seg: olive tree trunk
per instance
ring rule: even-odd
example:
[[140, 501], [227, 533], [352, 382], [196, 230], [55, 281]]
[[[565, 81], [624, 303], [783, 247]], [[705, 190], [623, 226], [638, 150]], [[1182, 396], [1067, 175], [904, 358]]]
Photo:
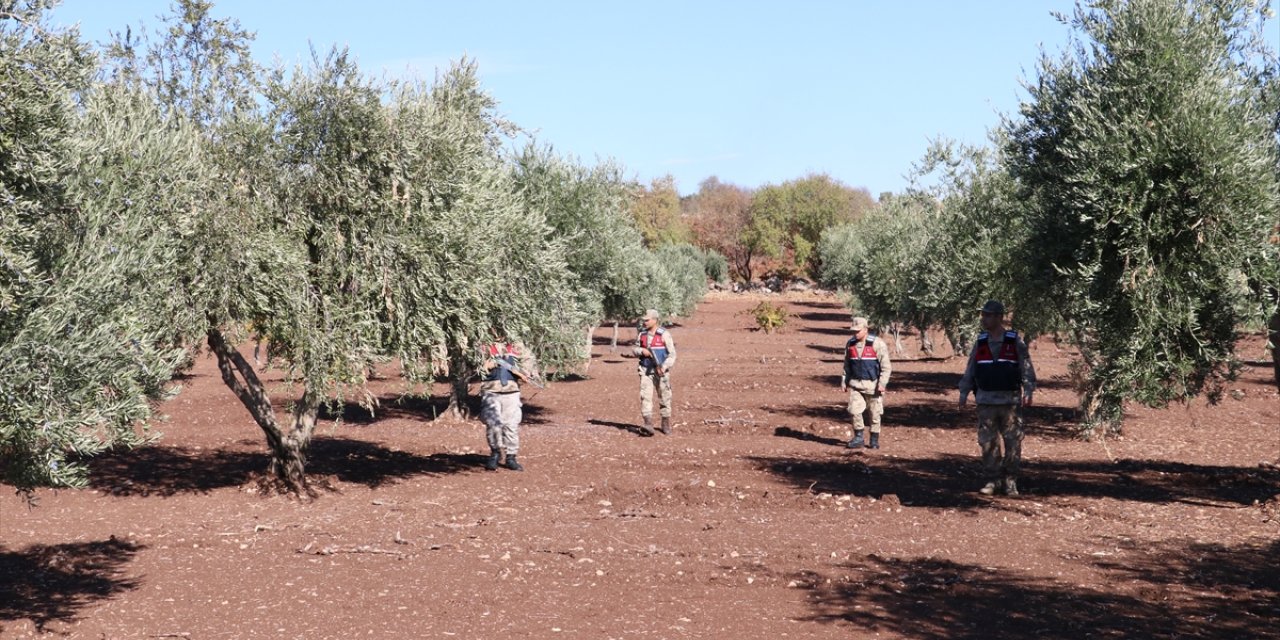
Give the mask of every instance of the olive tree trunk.
[[1274, 382], [1279, 390], [1280, 388], [1280, 307], [1278, 307], [1271, 317], [1268, 326], [1268, 335], [1272, 353]]
[[308, 384], [302, 397], [295, 405], [290, 426], [287, 433], [280, 425], [265, 387], [252, 366], [227, 340], [220, 330], [214, 329], [207, 333], [207, 342], [217, 360], [222, 379], [248, 410], [264, 434], [270, 451], [271, 458], [268, 473], [283, 491], [296, 495], [314, 496], [305, 476], [305, 451], [314, 431], [321, 398]]

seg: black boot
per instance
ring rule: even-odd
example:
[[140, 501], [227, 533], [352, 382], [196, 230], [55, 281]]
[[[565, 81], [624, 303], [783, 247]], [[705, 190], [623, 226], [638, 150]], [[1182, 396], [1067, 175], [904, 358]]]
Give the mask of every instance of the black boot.
[[669, 435], [671, 432], [670, 422], [670, 418], [666, 416], [661, 417], [660, 430], [664, 435]]
[[880, 433], [876, 432], [870, 433], [870, 441], [867, 448], [874, 449], [880, 449], [879, 438]]
[[642, 435], [646, 436], [650, 436], [654, 435], [654, 431], [652, 423], [652, 417], [649, 415], [642, 416], [643, 422], [641, 427]]
[[515, 471], [523, 471], [524, 469], [522, 465], [517, 460], [516, 454], [507, 454], [504, 467], [510, 470]]
[[864, 447], [864, 430], [859, 429], [854, 431], [854, 438], [847, 443], [846, 447], [851, 449]]
[[498, 450], [491, 450], [491, 453], [485, 464], [485, 469], [489, 471], [496, 471], [499, 465], [499, 461], [502, 453]]

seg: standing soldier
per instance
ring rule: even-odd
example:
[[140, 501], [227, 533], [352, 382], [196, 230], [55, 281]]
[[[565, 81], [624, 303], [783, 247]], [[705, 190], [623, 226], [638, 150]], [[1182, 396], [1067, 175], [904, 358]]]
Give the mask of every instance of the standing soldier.
[[671, 422], [672, 390], [669, 373], [676, 360], [676, 346], [671, 333], [660, 325], [659, 312], [649, 308], [642, 319], [644, 330], [639, 335], [633, 353], [639, 358], [638, 371], [640, 379], [640, 399], [644, 433], [649, 436], [653, 436], [652, 415], [654, 390], [658, 391], [661, 419], [660, 431], [664, 434], [671, 434]]
[[486, 435], [491, 451], [485, 466], [488, 471], [496, 470], [504, 451], [506, 455], [504, 467], [514, 471], [522, 471], [523, 467], [517, 460], [519, 445], [519, 429], [522, 418], [522, 403], [520, 391], [520, 382], [529, 382], [525, 371], [532, 371], [533, 360], [523, 345], [499, 340], [483, 347], [486, 359], [483, 364], [484, 376], [481, 386], [481, 418], [486, 427]]
[[988, 481], [979, 492], [985, 495], [992, 495], [1000, 484], [1007, 495], [1018, 495], [1017, 482], [1023, 436], [1021, 406], [1031, 406], [1036, 378], [1026, 345], [1016, 332], [1004, 328], [1004, 306], [999, 301], [990, 300], [981, 308], [981, 323], [983, 332], [979, 334], [970, 355], [965, 372], [959, 384], [959, 406], [964, 407], [971, 391], [975, 391], [978, 417], [978, 440]]
[[880, 449], [879, 439], [883, 409], [883, 398], [891, 372], [891, 364], [886, 345], [869, 332], [869, 324], [866, 317], [853, 317], [850, 329], [855, 333], [845, 345], [844, 366], [840, 389], [849, 393], [848, 410], [854, 437], [847, 444], [847, 448], [861, 448], [864, 444], [864, 413], [869, 414], [871, 435], [867, 448]]

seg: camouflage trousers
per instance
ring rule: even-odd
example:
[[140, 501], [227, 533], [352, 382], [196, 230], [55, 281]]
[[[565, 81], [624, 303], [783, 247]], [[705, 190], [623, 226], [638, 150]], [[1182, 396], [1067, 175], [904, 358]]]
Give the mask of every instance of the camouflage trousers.
[[661, 376], [640, 371], [640, 390], [641, 416], [651, 416], [653, 412], [654, 395], [656, 389], [660, 407], [660, 416], [665, 417], [672, 417], [672, 389], [670, 379], [670, 373]]
[[861, 431], [866, 427], [864, 416], [869, 417], [871, 433], [881, 433], [881, 420], [883, 413], [883, 396], [875, 394], [873, 390], [869, 393], [850, 388], [848, 405], [847, 409], [851, 417], [851, 422], [855, 431]]
[[979, 404], [977, 408], [978, 418], [978, 440], [982, 454], [984, 469], [988, 478], [994, 480], [1002, 477], [1016, 478], [1019, 472], [1023, 437], [1023, 424], [1020, 404]]
[[481, 398], [481, 419], [486, 427], [486, 436], [491, 450], [504, 451], [508, 455], [516, 455], [519, 449], [519, 428], [522, 417], [522, 404], [520, 392], [506, 393], [494, 393], [484, 392]]

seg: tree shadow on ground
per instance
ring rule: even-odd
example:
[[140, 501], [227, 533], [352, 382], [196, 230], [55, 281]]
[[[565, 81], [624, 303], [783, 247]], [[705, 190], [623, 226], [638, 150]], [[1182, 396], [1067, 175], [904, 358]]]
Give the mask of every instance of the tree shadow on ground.
[[903, 390], [929, 394], [940, 394], [958, 397], [958, 386], [963, 372], [937, 371], [905, 371], [899, 370], [893, 372], [891, 382], [886, 388], [891, 388], [895, 390]]
[[838, 309], [845, 310], [845, 316], [848, 317], [849, 313], [845, 305], [837, 302], [810, 300], [800, 300], [798, 301], [791, 301], [787, 303], [793, 306], [820, 309]]
[[774, 436], [789, 438], [826, 445], [843, 447], [847, 444], [846, 441], [799, 430], [783, 426], [775, 428]]
[[822, 374], [813, 374], [807, 377], [809, 380], [823, 387], [834, 388], [838, 389], [842, 375], [837, 367], [834, 373]]
[[[974, 493], [979, 479], [977, 466], [973, 459], [956, 456], [912, 460], [896, 459], [889, 464], [863, 456], [850, 456], [834, 459], [818, 459], [799, 457], [752, 457], [747, 459], [759, 467], [806, 491], [853, 495], [878, 499], [893, 493], [904, 506], [918, 507], [972, 509], [991, 501]], [[797, 437], [790, 432], [781, 437]], [[838, 444], [834, 439], [828, 439], [832, 445]]]
[[[433, 421], [448, 415], [449, 397], [444, 395], [428, 396], [400, 395], [379, 396], [377, 405], [371, 409], [353, 401], [332, 405], [322, 405], [317, 419], [331, 421], [340, 420], [344, 425], [357, 426], [371, 426], [385, 420], [398, 419], [404, 420]], [[522, 424], [546, 424], [544, 408], [528, 402], [532, 394], [525, 394], [522, 415]], [[464, 405], [469, 416], [480, 416], [481, 400], [479, 394], [469, 394]]]
[[[892, 394], [886, 400], [885, 414], [882, 419], [886, 429], [895, 428], [958, 429], [967, 428], [976, 428], [976, 418], [957, 407], [955, 402], [933, 401], [915, 401], [905, 405], [894, 405]], [[798, 417], [844, 423], [848, 421], [847, 404], [844, 400], [838, 402], [819, 404], [805, 403], [778, 408], [777, 412]]]
[[[964, 371], [906, 371], [898, 369], [893, 372], [889, 387], [895, 390], [902, 390], [913, 391], [921, 393], [952, 396], [958, 399], [959, 385]], [[1037, 381], [1037, 390], [1053, 390], [1070, 389], [1070, 382], [1064, 377], [1055, 377]], [[936, 361], [940, 360], [935, 358], [929, 360]]]
[[10, 550], [0, 545], [0, 618], [0, 622], [28, 619], [42, 632], [52, 622], [71, 622], [77, 619], [80, 611], [100, 601], [107, 600], [120, 593], [138, 588], [139, 579], [125, 575], [124, 568], [144, 546], [118, 540], [114, 536], [105, 541], [81, 542], [52, 545], [34, 545], [22, 550]]
[[843, 346], [830, 345], [824, 344], [809, 343], [805, 346], [812, 350], [818, 351], [824, 354], [837, 357], [833, 360], [822, 359], [823, 362], [843, 362], [842, 356], [843, 352]]
[[[1275, 624], [1275, 591], [1245, 593], [1244, 612], [1236, 600], [1222, 597], [1218, 584], [1209, 586], [1213, 593], [1166, 599], [1170, 583], [1125, 583], [1109, 580], [1105, 589], [1005, 570], [933, 558], [896, 559], [872, 556], [844, 564], [829, 576], [807, 571], [792, 576], [808, 590], [812, 613], [806, 620], [922, 640], [963, 640], [1029, 638], [1045, 640], [1075, 640], [1081, 638], [1193, 638], [1204, 640], [1280, 637]], [[1235, 571], [1247, 571], [1246, 559], [1223, 556]], [[1230, 584], [1227, 592], [1245, 591]], [[1264, 558], [1259, 567], [1272, 564]]]
[[[1054, 461], [1025, 464], [1018, 488], [1027, 496], [1069, 496], [1153, 503], [1183, 503], [1222, 508], [1251, 504], [1280, 493], [1280, 471], [1261, 469], [1188, 464], [1179, 462], [1128, 460], [1108, 461]], [[801, 489], [879, 498], [894, 493], [904, 506], [970, 509], [1004, 500], [983, 497], [975, 493], [983, 478], [978, 455], [972, 456], [946, 455], [930, 458], [886, 458], [879, 456], [853, 456], [821, 460], [795, 457], [750, 457], [755, 464]]]
[[847, 423], [849, 419], [845, 402], [837, 403], [826, 403], [820, 404], [806, 403], [776, 408], [777, 412], [795, 417]]
[[649, 437], [653, 435], [652, 433], [646, 433], [639, 425], [633, 424], [610, 421], [595, 419], [590, 419], [586, 422], [591, 425], [600, 426], [611, 427], [619, 430], [628, 432], [643, 437]]
[[[192, 493], [205, 493], [221, 488], [245, 485], [266, 472], [270, 459], [265, 451], [204, 450], [176, 447], [150, 446], [127, 451], [110, 452], [90, 460], [89, 486], [114, 496], [169, 496]], [[307, 450], [307, 475], [311, 478], [329, 478], [373, 488], [414, 476], [454, 474], [479, 469], [484, 463], [484, 455], [440, 453], [425, 456], [410, 452], [391, 449], [379, 444], [351, 439], [321, 436], [314, 439]]]
[[[973, 429], [976, 434], [977, 418], [971, 401], [967, 408], [958, 407], [955, 399], [940, 400], [917, 400], [901, 405], [895, 404], [895, 394], [891, 391], [886, 398], [883, 422], [885, 429], [906, 428], [956, 430]], [[1077, 411], [1072, 408], [1034, 405], [1023, 409], [1025, 433], [1030, 436], [1063, 440], [1079, 439]], [[848, 421], [847, 404], [843, 401], [818, 404], [806, 403], [776, 408], [779, 413], [803, 418], [843, 423]], [[837, 385], [839, 380], [836, 376], [811, 376], [811, 380], [826, 385]]]
[[846, 327], [818, 327], [806, 326], [798, 330], [803, 333], [811, 333], [836, 336], [841, 336], [847, 339], [852, 335], [850, 330]]
[[[1119, 560], [1105, 560], [1094, 562], [1096, 566], [1127, 582], [1141, 581], [1154, 585], [1179, 585], [1179, 592], [1161, 594], [1160, 600], [1175, 600], [1204, 595], [1193, 592], [1197, 590], [1214, 592], [1223, 604], [1230, 603], [1231, 611], [1219, 614], [1225, 624], [1247, 620], [1273, 620], [1270, 632], [1280, 638], [1280, 628], [1273, 623], [1280, 615], [1280, 571], [1276, 570], [1275, 561], [1280, 555], [1280, 540], [1257, 540], [1235, 545], [1186, 541], [1165, 541], [1152, 549], [1148, 544]], [[1237, 633], [1233, 637], [1263, 637], [1250, 627], [1229, 627]]]
[[[635, 327], [620, 326], [617, 342], [617, 349], [620, 351], [625, 350], [629, 351], [634, 346], [635, 340]], [[613, 339], [611, 333], [607, 335], [593, 335], [592, 340], [592, 346], [600, 346], [609, 347], [613, 345]]]
[[793, 315], [802, 320], [814, 322], [836, 322], [840, 323], [844, 326], [848, 326], [851, 320], [851, 316], [849, 312], [835, 312], [826, 311], [822, 312], [800, 312]]
[[1247, 505], [1266, 500], [1280, 493], [1280, 471], [1272, 469], [1195, 464], [1163, 460], [1120, 459], [1114, 462], [1102, 461], [1039, 461], [1033, 464], [1036, 492], [1048, 495], [1070, 495], [1158, 503], [1179, 502], [1204, 506]]

